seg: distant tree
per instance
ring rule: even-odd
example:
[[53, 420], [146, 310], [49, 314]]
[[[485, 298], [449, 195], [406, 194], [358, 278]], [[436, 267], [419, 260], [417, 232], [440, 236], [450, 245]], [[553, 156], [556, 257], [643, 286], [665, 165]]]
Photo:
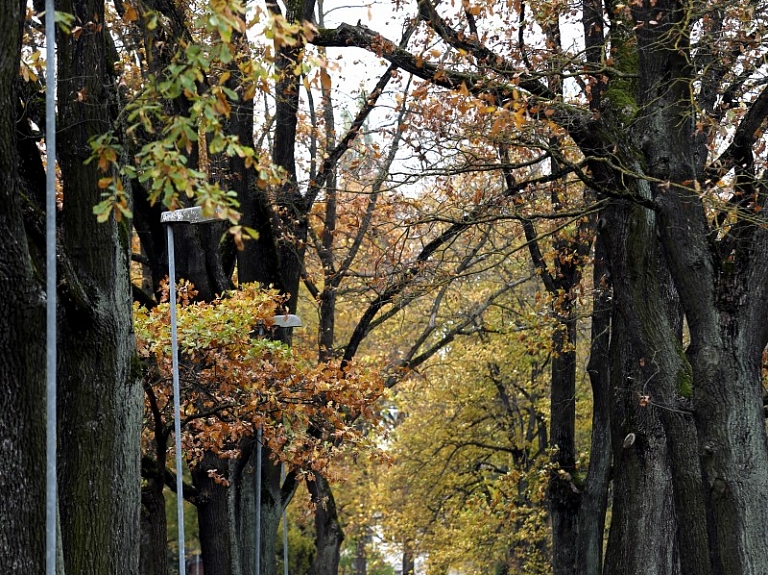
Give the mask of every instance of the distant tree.
[[[449, 357], [428, 368], [423, 381], [408, 382], [398, 393], [398, 424], [390, 436], [392, 467], [380, 471], [374, 497], [385, 539], [394, 547], [406, 540], [411, 555], [421, 557], [429, 574], [457, 569], [469, 573], [551, 573], [549, 557], [550, 541], [546, 495], [549, 478], [547, 398], [549, 383], [546, 370], [551, 357], [551, 336], [546, 333], [552, 326], [519, 325], [517, 337], [505, 335], [467, 339], [452, 347]], [[572, 486], [579, 482], [577, 472], [570, 479]]]

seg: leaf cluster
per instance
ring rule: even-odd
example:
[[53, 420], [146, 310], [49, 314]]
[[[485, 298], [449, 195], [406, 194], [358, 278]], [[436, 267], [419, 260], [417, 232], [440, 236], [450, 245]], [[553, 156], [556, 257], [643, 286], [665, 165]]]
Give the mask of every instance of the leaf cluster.
[[[183, 281], [179, 290], [181, 305], [178, 316], [184, 443], [187, 457], [194, 462], [208, 449], [224, 457], [238, 457], [242, 438], [255, 436], [260, 427], [274, 457], [308, 473], [319, 471], [334, 477], [332, 463], [342, 452], [354, 450], [376, 451], [353, 423], [356, 418], [373, 418], [372, 404], [382, 393], [382, 381], [373, 373], [351, 365], [342, 370], [338, 362], [316, 363], [285, 344], [268, 337], [283, 300], [277, 293], [252, 284], [222, 295], [209, 303], [192, 301], [194, 289]], [[137, 345], [158, 405], [168, 422], [171, 399], [170, 376], [172, 367], [169, 321], [170, 304], [166, 301], [149, 310], [136, 306], [135, 311]]]
[[[268, 158], [228, 129], [231, 115], [249, 109], [257, 92], [269, 92], [276, 78], [271, 50], [258, 50], [252, 55], [243, 41], [247, 30], [244, 6], [237, 0], [217, 0], [196, 11], [187, 31], [190, 37], [173, 39], [178, 43], [175, 52], [162, 69], [144, 74], [122, 93], [126, 101], [120, 112], [115, 128], [92, 139], [90, 163], [95, 161], [104, 175], [98, 186], [103, 190], [101, 202], [94, 207], [94, 212], [102, 222], [114, 214], [118, 219], [132, 216], [129, 204], [129, 182], [133, 181], [145, 189], [151, 204], [158, 202], [171, 209], [179, 208], [189, 200], [235, 225], [240, 218], [237, 194], [226, 187], [219, 165], [223, 158], [240, 158], [246, 170], [254, 170], [256, 184], [261, 187], [282, 182], [283, 176]], [[295, 40], [294, 36], [312, 32], [301, 27], [289, 26], [276, 14], [264, 27], [266, 36], [287, 43]], [[164, 26], [162, 15], [148, 10], [136, 24], [148, 32]], [[254, 236], [254, 232], [235, 226], [231, 231], [239, 242], [242, 231]]]

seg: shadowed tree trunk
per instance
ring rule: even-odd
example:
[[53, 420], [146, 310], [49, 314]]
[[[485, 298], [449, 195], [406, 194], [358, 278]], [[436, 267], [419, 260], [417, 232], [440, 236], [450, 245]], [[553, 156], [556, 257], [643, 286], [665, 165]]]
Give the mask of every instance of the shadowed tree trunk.
[[406, 541], [403, 545], [402, 562], [401, 566], [402, 571], [402, 575], [415, 575], [415, 558], [413, 550], [413, 545], [411, 541]]
[[13, 0], [4, 5], [0, 13], [0, 284], [3, 296], [0, 300], [0, 379], [4, 387], [0, 404], [0, 456], [5, 465], [0, 477], [0, 489], [3, 499], [0, 526], [0, 564], [5, 572], [14, 575], [43, 572], [45, 563], [45, 300], [41, 284], [45, 272], [39, 261], [34, 262], [26, 239], [22, 213], [25, 190], [20, 176], [16, 134], [17, 82], [20, 58], [21, 35], [26, 2]]
[[165, 499], [162, 489], [158, 490], [154, 485], [142, 488], [141, 501], [141, 549], [139, 571], [142, 575], [164, 575], [168, 573], [167, 547], [167, 522], [165, 512]]
[[593, 298], [593, 308], [591, 320], [591, 347], [587, 370], [590, 379], [593, 401], [591, 441], [588, 473], [581, 498], [578, 522], [578, 538], [576, 542], [576, 565], [580, 566], [580, 573], [584, 575], [600, 575], [603, 570], [603, 544], [612, 458], [611, 439], [611, 376], [610, 343], [611, 318], [613, 314], [612, 293], [610, 286], [610, 276], [606, 263], [607, 256], [604, 235], [598, 234], [595, 244], [593, 271], [593, 282], [596, 292]]
[[295, 480], [295, 475], [291, 472], [283, 482], [281, 478], [281, 467], [279, 462], [270, 460], [268, 448], [263, 448], [261, 526], [261, 575], [277, 575], [278, 533], [283, 513], [293, 496], [298, 485]]
[[59, 355], [59, 484], [61, 529], [66, 572], [85, 575], [134, 574], [138, 571], [139, 546], [141, 387], [135, 361], [135, 346], [132, 323], [132, 298], [128, 274], [130, 229], [128, 221], [98, 223], [92, 209], [100, 201], [98, 179], [103, 176], [94, 164], [84, 165], [90, 154], [88, 139], [111, 128], [115, 86], [106, 53], [107, 29], [92, 23], [104, 21], [104, 0], [76, 0], [60, 4], [59, 9], [75, 15], [75, 21], [86, 29], [81, 35], [58, 33], [58, 58], [59, 161], [63, 186], [63, 208], [61, 214], [61, 246], [71, 267], [61, 287]]
[[[646, 403], [648, 372], [642, 368], [651, 358], [645, 359], [634, 344], [636, 324], [628, 315], [621, 299], [617, 299], [611, 325], [611, 376], [612, 404], [611, 414], [614, 475], [612, 516], [604, 569], [604, 573], [680, 574], [673, 495], [666, 434], [656, 409]], [[618, 249], [627, 239], [630, 226], [627, 215], [629, 208], [608, 225], [612, 235], [609, 242], [617, 254], [622, 252]], [[629, 272], [624, 261], [614, 257], [611, 262], [611, 276], [614, 280], [615, 293], [623, 294], [625, 283], [619, 283]]]
[[307, 485], [315, 508], [316, 554], [309, 575], [319, 575], [334, 574], [338, 572], [341, 545], [344, 539], [344, 535], [338, 517], [335, 502], [331, 488], [325, 477], [316, 473], [314, 481], [308, 481]]
[[[101, 25], [79, 36], [59, 34], [59, 153], [63, 194], [59, 242], [59, 426], [59, 515], [64, 566], [70, 573], [138, 573], [140, 388], [133, 364], [134, 350], [128, 270], [128, 228], [113, 221], [98, 225], [91, 208], [99, 201], [96, 168], [82, 166], [89, 153], [87, 139], [110, 126], [111, 81], [105, 55], [107, 47]], [[17, 450], [8, 460], [26, 471], [1, 475], [14, 478], [14, 486], [6, 489], [4, 510], [23, 522], [11, 539], [3, 533], [1, 548], [15, 556], [1, 562], [10, 573], [41, 572], [44, 554], [43, 469], [45, 451], [41, 433], [44, 418], [23, 415], [41, 412], [44, 401], [44, 327], [39, 279], [43, 274], [42, 261], [30, 259], [21, 222], [20, 200], [25, 196], [18, 178], [18, 163], [11, 150], [15, 143], [13, 129], [3, 133], [0, 151], [1, 172], [4, 178], [2, 208], [3, 239], [13, 241], [2, 249], [3, 280], [16, 279], [14, 287], [7, 286], [4, 302], [12, 307], [3, 313], [3, 321], [13, 322], [23, 315], [22, 323], [1, 331], [11, 336], [2, 339], [14, 348], [3, 351], [3, 357], [22, 361], [3, 365], [3, 381], [21, 384], [18, 392], [11, 390], [3, 405], [2, 425], [9, 421], [13, 427], [3, 430], [4, 446]], [[19, 34], [24, 4], [15, 3], [0, 16], [3, 46], [0, 61], [0, 98], [4, 102], [0, 131], [8, 127], [9, 115], [17, 109], [10, 99], [12, 80], [18, 75]], [[104, 21], [103, 4], [97, 1], [66, 3], [58, 8], [75, 15], [80, 24]], [[28, 236], [38, 243], [34, 253], [43, 256], [40, 214], [35, 211], [33, 198], [44, 197], [43, 190], [34, 190], [24, 205]], [[42, 163], [24, 161], [29, 185], [43, 180], [30, 172]], [[25, 502], [15, 495], [15, 486], [20, 486], [30, 501]], [[24, 434], [24, 445], [13, 441], [19, 431]], [[6, 418], [6, 405], [14, 415]]]
[[231, 539], [233, 534], [229, 511], [228, 488], [209, 475], [208, 471], [214, 471], [225, 479], [228, 475], [229, 463], [210, 452], [206, 452], [201, 460], [191, 470], [194, 485], [198, 494], [196, 500], [201, 549], [205, 573], [209, 575], [231, 575], [233, 547]]
[[229, 470], [229, 478], [230, 484], [228, 489], [230, 520], [230, 526], [235, 535], [232, 547], [233, 564], [232, 573], [246, 575], [254, 573], [255, 557], [255, 521], [254, 517], [256, 508], [255, 493], [255, 440], [242, 441], [241, 448], [242, 452], [240, 458], [234, 461], [230, 461]]
[[371, 537], [366, 530], [360, 534], [355, 543], [354, 568], [354, 575], [367, 575], [368, 564], [367, 559], [368, 547], [370, 544]]

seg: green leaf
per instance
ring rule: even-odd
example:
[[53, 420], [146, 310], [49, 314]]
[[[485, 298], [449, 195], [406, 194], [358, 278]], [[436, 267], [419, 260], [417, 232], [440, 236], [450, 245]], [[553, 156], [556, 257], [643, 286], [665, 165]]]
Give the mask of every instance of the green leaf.
[[69, 34], [73, 25], [75, 21], [75, 15], [65, 12], [56, 10], [54, 13], [55, 17], [55, 21], [63, 31]]

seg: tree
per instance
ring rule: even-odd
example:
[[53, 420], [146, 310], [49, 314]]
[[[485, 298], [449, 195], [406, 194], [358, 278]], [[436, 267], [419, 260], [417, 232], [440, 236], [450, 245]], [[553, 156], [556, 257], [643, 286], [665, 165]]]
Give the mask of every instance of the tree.
[[[314, 231], [310, 221], [318, 198], [332, 198], [337, 168], [381, 94], [373, 90], [338, 143], [327, 130], [323, 155], [301, 177], [301, 140], [317, 144], [321, 123], [302, 132], [301, 90], [313, 61], [311, 46], [367, 49], [392, 64], [380, 82], [403, 71], [422, 79], [411, 98], [424, 103], [416, 123], [430, 133], [423, 148], [404, 121], [395, 132], [424, 166], [454, 147], [468, 161], [443, 172], [446, 198], [460, 170], [479, 169], [498, 184], [463, 205], [423, 213], [399, 245], [405, 256], [378, 275], [348, 337], [325, 339], [322, 350], [338, 350], [345, 370], [373, 329], [428, 293], [441, 302], [440, 265], [462, 239], [471, 251], [488, 240], [487, 223], [518, 220], [561, 325], [552, 379], [554, 473], [550, 491], [554, 572], [765, 573], [768, 562], [761, 535], [768, 520], [768, 467], [761, 376], [766, 341], [765, 120], [765, 14], [761, 2], [642, 0], [624, 4], [588, 2], [576, 8], [553, 2], [445, 5], [419, 0], [399, 42], [391, 41], [362, 25], [314, 29], [314, 2], [269, 3], [271, 46], [259, 45], [259, 58], [248, 58], [242, 4], [218, 1], [199, 13], [169, 2], [115, 3], [118, 19], [110, 20], [101, 0], [76, 0], [61, 6], [74, 16], [68, 33], [59, 33], [60, 95], [62, 213], [60, 226], [62, 354], [61, 516], [65, 566], [71, 571], [111, 572], [121, 555], [135, 557], [138, 484], [138, 385], [132, 367], [126, 219], [133, 210], [156, 294], [163, 274], [164, 238], [151, 199], [173, 207], [192, 200], [237, 220], [232, 199], [238, 198], [244, 219], [220, 250], [219, 230], [189, 231], [195, 249], [181, 266], [208, 301], [232, 286], [233, 246], [250, 227], [260, 236], [239, 254], [239, 280], [275, 285], [295, 311], [313, 232], [319, 233], [319, 260], [333, 263], [334, 211]], [[3, 263], [9, 280], [2, 370], [12, 384], [1, 422], [21, 482], [10, 486], [11, 508], [34, 524], [40, 515], [40, 425], [17, 416], [32, 411], [42, 393], [40, 198], [44, 167], [35, 129], [43, 124], [37, 96], [40, 61], [34, 57], [35, 20], [26, 27], [17, 2], [0, 20], [4, 34], [0, 81], [3, 182]], [[573, 351], [579, 291], [592, 241], [594, 246], [592, 332], [593, 450], [588, 477], [577, 494], [568, 484], [574, 468]], [[465, 323], [440, 330], [430, 323], [394, 367], [411, 369], [443, 343], [476, 326], [469, 313]], [[265, 471], [265, 545], [274, 545], [280, 513], [290, 496], [273, 465]], [[20, 535], [12, 521], [2, 539], [21, 546], [23, 567], [35, 566], [40, 534]], [[605, 561], [601, 557], [609, 444], [613, 461], [612, 517]], [[273, 95], [262, 141], [254, 138], [252, 109], [260, 88]], [[138, 68], [111, 66], [119, 57], [112, 39], [145, 58]], [[446, 138], [446, 117], [461, 120], [460, 140]], [[100, 487], [91, 512], [86, 484]], [[552, 253], [541, 247], [540, 236], [553, 233]], [[266, 572], [274, 571], [274, 553], [264, 553]], [[464, 259], [455, 257], [448, 269], [461, 272]], [[208, 481], [208, 469], [200, 467], [195, 482]], [[571, 47], [564, 30], [579, 30]], [[329, 66], [316, 79], [326, 88]], [[397, 217], [415, 213], [400, 204]], [[227, 518], [222, 504], [211, 515]], [[330, 290], [324, 319], [333, 309]]]
[[[114, 218], [100, 225], [93, 216], [93, 206], [98, 202], [98, 167], [84, 164], [89, 155], [88, 140], [111, 123], [116, 89], [108, 54], [112, 44], [103, 26], [104, 8], [102, 1], [73, 1], [59, 7], [72, 17], [70, 30], [57, 33], [59, 155], [61, 207], [58, 217], [59, 320], [58, 397], [58, 508], [64, 570], [82, 573], [137, 573], [139, 493], [138, 458], [138, 434], [140, 426], [140, 388], [134, 362], [128, 266], [129, 231]], [[41, 571], [45, 525], [41, 512], [45, 499], [42, 482], [45, 453], [41, 440], [43, 418], [38, 417], [43, 404], [45, 330], [42, 315], [44, 263], [43, 208], [45, 169], [36, 126], [46, 125], [37, 94], [39, 65], [29, 48], [36, 42], [38, 21], [24, 10], [24, 3], [14, 2], [3, 15], [2, 25], [4, 48], [2, 66], [4, 144], [2, 151], [4, 185], [4, 275], [10, 308], [2, 318], [8, 365], [3, 369], [9, 400], [3, 404], [2, 422], [10, 439], [8, 458], [19, 466], [10, 476], [8, 514], [3, 526], [3, 550], [11, 554], [2, 563], [14, 573]], [[20, 67], [21, 53], [31, 58]], [[54, 169], [51, 156], [47, 168]]]
[[18, 145], [21, 139], [16, 130], [21, 45], [26, 3], [17, 1], [9, 4], [0, 15], [2, 54], [0, 61], [0, 135], [0, 176], [2, 180], [0, 208], [1, 245], [0, 280], [4, 295], [2, 306], [2, 328], [0, 374], [6, 387], [0, 407], [0, 432], [4, 438], [0, 452], [11, 468], [1, 476], [0, 483], [6, 495], [0, 532], [0, 560], [11, 573], [40, 572], [44, 569], [45, 534], [43, 529], [31, 529], [26, 526], [45, 524], [44, 484], [45, 470], [45, 428], [43, 419], [27, 415], [43, 409], [45, 390], [45, 341], [43, 336], [45, 323], [44, 294], [36, 274], [33, 262], [34, 246], [28, 242], [24, 225], [22, 195], [28, 192], [22, 178]]
[[[502, 136], [518, 145], [545, 149], [546, 155], [580, 178], [602, 203], [598, 224], [614, 302], [610, 335], [614, 484], [613, 516], [605, 572], [760, 573], [768, 560], [758, 542], [765, 523], [766, 485], [757, 478], [766, 473], [766, 437], [762, 410], [760, 365], [765, 342], [765, 254], [763, 136], [766, 91], [761, 84], [764, 24], [758, 5], [637, 1], [627, 6], [589, 2], [573, 13], [562, 5], [539, 2], [506, 7], [467, 3], [453, 9], [422, 1], [417, 4], [427, 35], [441, 40], [440, 64], [421, 52], [408, 52], [364, 26], [345, 25], [321, 31], [314, 42], [328, 46], [363, 46], [433, 85], [489, 101], [498, 117], [515, 112], [520, 121]], [[597, 574], [603, 569], [593, 552], [589, 565], [575, 565], [576, 551], [568, 540], [577, 541], [583, 529], [573, 520], [568, 529], [554, 533], [554, 572], [570, 573], [574, 568]], [[581, 32], [582, 51], [563, 48], [558, 22], [572, 21]], [[479, 28], [492, 8], [514, 30], [488, 35]], [[573, 77], [574, 97], [570, 99], [552, 86]], [[518, 168], [514, 190], [522, 190], [531, 172]], [[578, 515], [579, 500], [560, 513]], [[529, 43], [528, 27], [541, 35]], [[556, 146], [547, 143], [550, 134], [558, 136]]]
[[396, 545], [406, 541], [412, 555], [422, 556], [428, 573], [444, 573], [456, 568], [469, 573], [498, 572], [550, 573], [548, 513], [545, 502], [548, 480], [548, 424], [546, 415], [547, 379], [545, 375], [550, 345], [546, 334], [529, 334], [504, 345], [505, 336], [484, 337], [462, 342], [451, 350], [450, 357], [429, 368], [423, 381], [414, 381], [399, 391], [399, 423], [391, 435], [393, 466], [382, 473], [377, 497], [386, 539]]

